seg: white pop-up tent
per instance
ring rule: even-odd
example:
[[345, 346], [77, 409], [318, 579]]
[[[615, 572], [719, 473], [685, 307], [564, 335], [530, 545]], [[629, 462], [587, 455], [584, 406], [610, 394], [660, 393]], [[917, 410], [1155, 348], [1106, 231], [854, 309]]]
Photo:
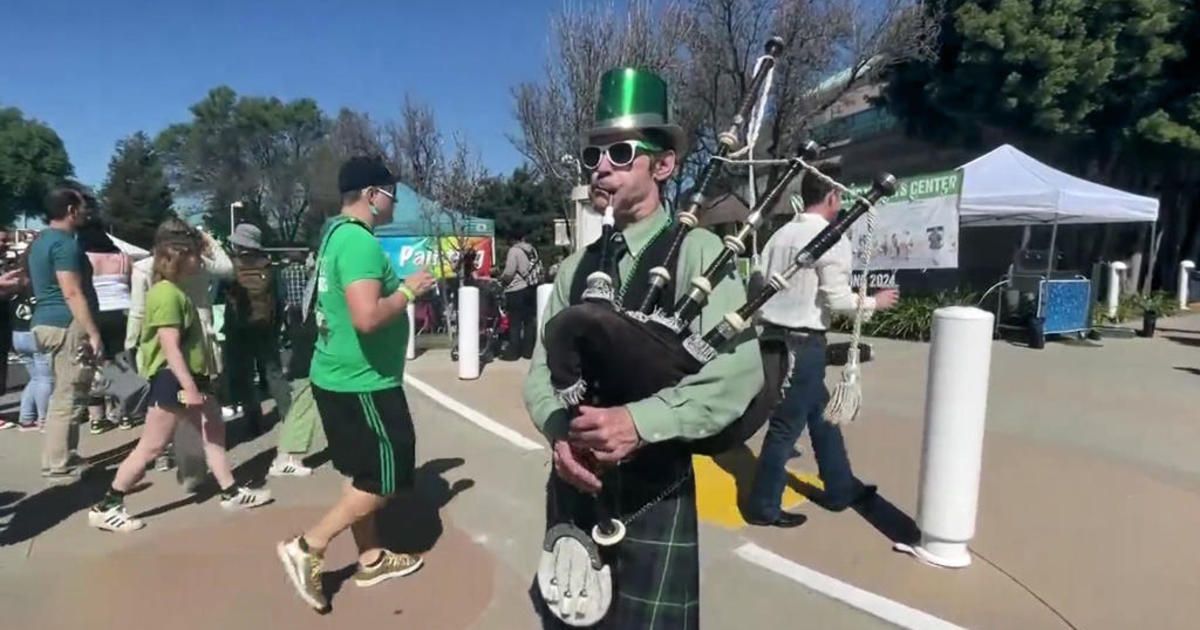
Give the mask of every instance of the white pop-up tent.
[[974, 226], [1084, 224], [1122, 222], [1156, 222], [1160, 203], [1154, 198], [1136, 195], [1088, 181], [1057, 170], [1006, 144], [962, 166], [963, 180], [959, 206], [959, 220], [962, 227]]
[[148, 257], [151, 253], [147, 250], [109, 234], [108, 236], [119, 249], [135, 261]]

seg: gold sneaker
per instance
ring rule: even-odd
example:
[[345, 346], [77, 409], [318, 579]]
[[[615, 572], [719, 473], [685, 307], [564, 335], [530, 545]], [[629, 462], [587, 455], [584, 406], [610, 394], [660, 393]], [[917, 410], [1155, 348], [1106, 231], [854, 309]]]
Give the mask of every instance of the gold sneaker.
[[361, 566], [354, 576], [355, 583], [360, 587], [369, 587], [391, 578], [402, 577], [415, 572], [423, 565], [423, 560], [420, 556], [409, 554], [397, 554], [384, 549], [381, 561], [369, 568]]
[[288, 541], [277, 543], [277, 553], [292, 584], [300, 597], [318, 612], [327, 609], [328, 602], [323, 592], [321, 578], [323, 561], [319, 555], [303, 551], [298, 544], [299, 536]]

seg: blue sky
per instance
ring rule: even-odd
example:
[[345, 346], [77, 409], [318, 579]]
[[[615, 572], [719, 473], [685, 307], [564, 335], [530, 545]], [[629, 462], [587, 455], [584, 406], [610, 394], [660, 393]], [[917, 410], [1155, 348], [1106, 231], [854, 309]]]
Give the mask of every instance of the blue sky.
[[562, 0], [523, 0], [514, 3], [482, 0], [106, 0], [4, 0], [0, 35], [0, 106], [14, 106], [52, 126], [63, 138], [80, 181], [97, 187], [102, 183], [116, 140], [142, 129], [153, 135], [170, 123], [188, 120], [188, 108], [215, 85], [226, 84], [242, 94], [315, 99], [329, 115], [344, 106], [369, 113], [376, 120], [395, 117], [407, 92], [431, 105], [446, 136], [457, 129], [469, 139], [490, 171], [507, 172], [523, 160], [504, 135], [517, 131], [509, 89], [518, 82], [540, 78], [548, 47], [548, 22]]

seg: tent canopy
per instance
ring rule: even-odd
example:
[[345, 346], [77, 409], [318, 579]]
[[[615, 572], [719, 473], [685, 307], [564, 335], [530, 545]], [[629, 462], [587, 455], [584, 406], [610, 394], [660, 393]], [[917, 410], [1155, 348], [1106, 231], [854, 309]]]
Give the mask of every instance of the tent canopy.
[[392, 223], [378, 227], [375, 232], [379, 236], [428, 236], [436, 233], [451, 234], [457, 228], [465, 232], [464, 236], [492, 236], [494, 232], [494, 221], [470, 216], [457, 210], [445, 208], [435, 201], [419, 194], [409, 186], [398, 182], [396, 186], [395, 211]]
[[1088, 181], [1051, 168], [1011, 146], [1006, 144], [962, 166], [964, 176], [959, 206], [960, 226], [998, 225], [1081, 224], [1122, 222], [1156, 222], [1160, 202], [1154, 198], [1136, 195]]
[[123, 253], [129, 256], [135, 261], [148, 257], [151, 253], [147, 250], [109, 234], [108, 236], [115, 246]]

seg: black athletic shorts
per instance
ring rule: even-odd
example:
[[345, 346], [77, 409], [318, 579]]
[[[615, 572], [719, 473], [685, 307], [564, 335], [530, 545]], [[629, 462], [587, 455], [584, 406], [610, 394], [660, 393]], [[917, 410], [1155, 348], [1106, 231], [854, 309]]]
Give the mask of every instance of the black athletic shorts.
[[[185, 407], [180, 398], [182, 387], [174, 373], [168, 368], [164, 367], [149, 380], [149, 392], [147, 402], [148, 407], [158, 407], [175, 412], [182, 411]], [[210, 394], [210, 382], [207, 377], [192, 375], [197, 387], [201, 393]]]
[[314, 384], [312, 389], [328, 442], [328, 447], [334, 467], [343, 475], [350, 478], [354, 487], [364, 492], [388, 497], [398, 491], [413, 488], [415, 457], [415, 431], [403, 389], [399, 387], [370, 393], [343, 393], [324, 390]]

